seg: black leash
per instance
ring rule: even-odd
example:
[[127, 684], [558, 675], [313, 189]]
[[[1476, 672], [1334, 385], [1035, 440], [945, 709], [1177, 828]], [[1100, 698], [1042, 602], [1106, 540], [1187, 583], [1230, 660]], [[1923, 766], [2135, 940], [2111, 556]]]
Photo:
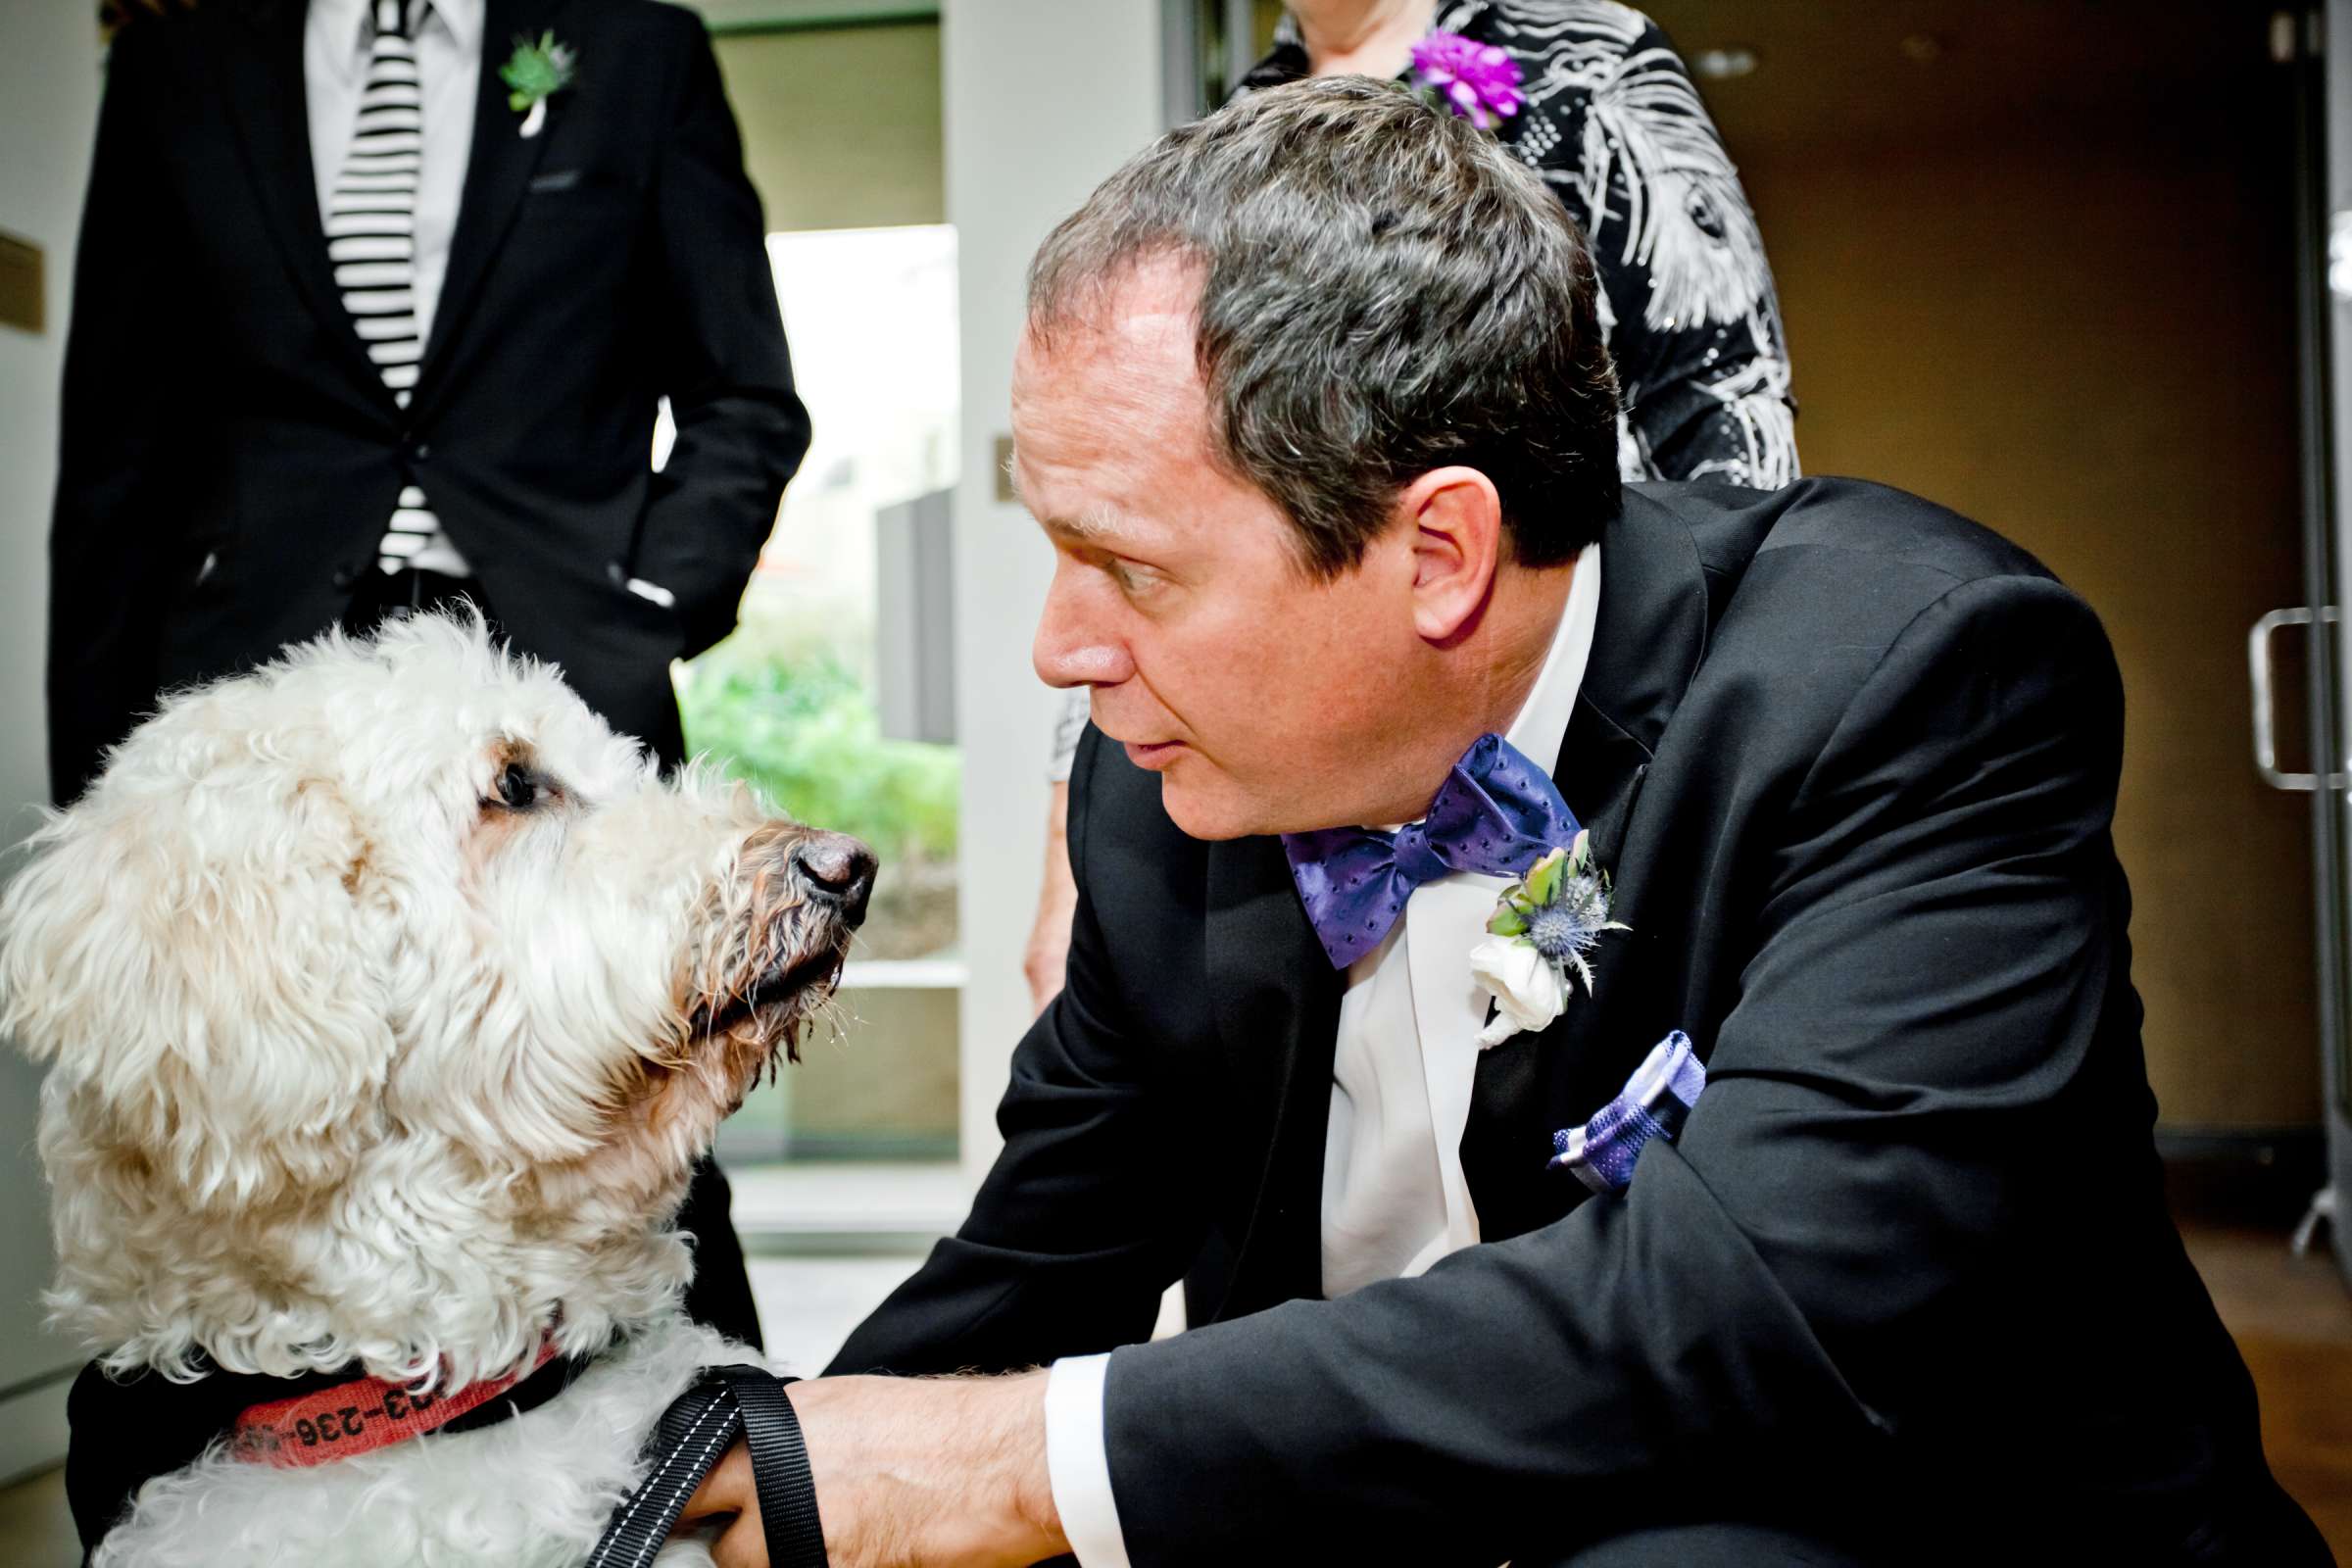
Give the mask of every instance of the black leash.
[[617, 1510], [583, 1568], [647, 1568], [667, 1539], [686, 1502], [740, 1435], [748, 1442], [770, 1568], [828, 1568], [813, 1481], [801, 1432], [784, 1389], [792, 1381], [747, 1364], [705, 1368], [702, 1378], [665, 1410], [648, 1446], [654, 1469]]

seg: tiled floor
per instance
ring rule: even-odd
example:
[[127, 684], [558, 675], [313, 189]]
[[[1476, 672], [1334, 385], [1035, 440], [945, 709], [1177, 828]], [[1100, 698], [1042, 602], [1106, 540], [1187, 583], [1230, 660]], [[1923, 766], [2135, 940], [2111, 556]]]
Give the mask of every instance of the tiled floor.
[[[2208, 1220], [2183, 1227], [2191, 1251], [2261, 1388], [2266, 1445], [2275, 1472], [2319, 1522], [2340, 1559], [2352, 1568], [2352, 1302], [2330, 1262], [2318, 1255], [2300, 1259], [2289, 1256], [2279, 1230]], [[754, 1257], [751, 1270], [772, 1352], [797, 1369], [820, 1369], [851, 1331], [920, 1260], [907, 1255]], [[0, 1563], [12, 1568], [70, 1568], [78, 1558], [59, 1478], [55, 1472], [0, 1490]], [[753, 1208], [784, 1213], [836, 1187], [838, 1176], [795, 1197], [788, 1183], [754, 1195]], [[909, 1220], [940, 1194], [917, 1166], [902, 1192]]]
[[840, 1258], [752, 1258], [750, 1269], [769, 1356], [786, 1370], [808, 1377], [821, 1371], [850, 1334], [920, 1261], [919, 1256]]

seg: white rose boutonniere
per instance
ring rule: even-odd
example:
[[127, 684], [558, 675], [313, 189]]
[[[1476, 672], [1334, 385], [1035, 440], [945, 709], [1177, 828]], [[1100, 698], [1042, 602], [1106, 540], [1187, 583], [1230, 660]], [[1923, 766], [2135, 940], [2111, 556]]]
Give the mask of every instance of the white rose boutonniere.
[[1482, 1048], [1491, 1046], [1518, 1031], [1544, 1029], [1565, 1010], [1567, 989], [1560, 970], [1524, 940], [1490, 936], [1470, 955], [1473, 977], [1494, 997], [1498, 1014], [1478, 1039]]
[[1577, 981], [1590, 996], [1595, 985], [1588, 956], [1604, 931], [1630, 929], [1611, 917], [1610, 879], [1592, 861], [1588, 832], [1580, 831], [1569, 846], [1548, 851], [1503, 893], [1488, 925], [1490, 935], [1471, 955], [1472, 975], [1494, 996], [1497, 1014], [1477, 1039], [1485, 1050], [1519, 1032], [1542, 1030], [1561, 1015]]

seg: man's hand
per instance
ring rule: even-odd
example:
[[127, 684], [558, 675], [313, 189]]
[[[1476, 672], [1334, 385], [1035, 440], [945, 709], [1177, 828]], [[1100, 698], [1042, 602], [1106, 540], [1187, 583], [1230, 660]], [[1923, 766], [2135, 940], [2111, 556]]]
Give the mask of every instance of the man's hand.
[[[835, 1568], [919, 1568], [933, 1563], [967, 1568], [1018, 1568], [1069, 1550], [1052, 1497], [1045, 1438], [1044, 1372], [1003, 1378], [920, 1379], [855, 1377], [797, 1383], [788, 1390], [807, 1442], [828, 1556]], [[739, 1440], [689, 1500], [678, 1527], [728, 1514], [737, 1516], [711, 1550], [720, 1568], [766, 1568], [764, 1539], [748, 1452]]]

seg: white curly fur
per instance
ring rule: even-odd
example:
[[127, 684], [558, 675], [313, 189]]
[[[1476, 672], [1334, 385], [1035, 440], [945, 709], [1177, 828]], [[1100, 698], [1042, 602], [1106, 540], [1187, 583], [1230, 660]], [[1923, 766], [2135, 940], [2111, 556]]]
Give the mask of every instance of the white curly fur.
[[[612, 1350], [557, 1398], [493, 1428], [398, 1445], [307, 1469], [274, 1469], [218, 1453], [143, 1488], [135, 1513], [106, 1537], [93, 1568], [220, 1568], [223, 1565], [511, 1565], [514, 1568], [567, 1568], [583, 1559], [612, 1511], [639, 1480], [639, 1449], [662, 1411], [703, 1365], [758, 1359], [756, 1353], [679, 1319], [671, 1319]], [[710, 1561], [702, 1542], [680, 1540], [654, 1559], [662, 1568], [707, 1568]]]
[[[633, 1476], [636, 1444], [699, 1363], [746, 1357], [674, 1316], [690, 1250], [666, 1223], [712, 1130], [828, 990], [849, 933], [831, 909], [802, 896], [788, 852], [808, 831], [771, 819], [743, 789], [700, 770], [665, 784], [636, 745], [610, 732], [549, 669], [495, 647], [480, 622], [422, 616], [361, 640], [330, 633], [257, 672], [173, 696], [124, 743], [83, 799], [45, 824], [0, 905], [0, 1025], [46, 1062], [40, 1135], [60, 1259], [50, 1308], [111, 1370], [199, 1376], [198, 1353], [223, 1369], [287, 1376], [362, 1362], [370, 1375], [451, 1390], [520, 1367], [551, 1331], [566, 1354], [619, 1348], [556, 1400], [514, 1422], [295, 1471], [219, 1457], [150, 1484], [102, 1559], [119, 1563], [552, 1564], [578, 1560]], [[547, 798], [523, 812], [500, 803], [510, 764], [549, 782]]]

